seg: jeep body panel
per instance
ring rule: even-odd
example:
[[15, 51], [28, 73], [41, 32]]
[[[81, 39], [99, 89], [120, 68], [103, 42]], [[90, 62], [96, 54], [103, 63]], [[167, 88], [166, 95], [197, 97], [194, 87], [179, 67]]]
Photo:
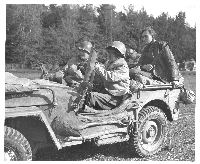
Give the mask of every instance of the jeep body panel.
[[56, 136], [49, 123], [46, 116], [43, 112], [42, 110], [35, 106], [30, 106], [32, 107], [24, 107], [10, 108], [6, 108], [5, 111], [6, 119], [21, 117], [38, 117], [44, 124], [48, 130], [49, 133], [51, 137], [58, 149], [61, 149], [62, 147], [58, 141]]
[[[74, 145], [81, 144], [85, 141], [98, 138], [97, 144], [104, 144], [116, 142], [120, 142], [128, 140], [128, 124], [122, 125], [115, 123], [108, 123], [106, 126], [106, 123], [98, 126], [98, 130], [95, 126], [91, 126], [82, 130], [82, 135], [79, 137], [70, 136], [66, 137], [58, 136], [51, 126], [52, 121], [56, 116], [56, 112], [59, 111], [63, 115], [70, 110], [70, 106], [73, 101], [77, 96], [78, 93], [74, 90], [61, 84], [57, 84], [42, 80], [37, 80], [37, 83], [43, 87], [42, 90], [43, 91], [37, 90], [33, 94], [28, 96], [16, 97], [11, 98], [6, 100], [6, 118], [27, 117], [37, 117], [43, 122], [47, 129], [49, 133], [57, 148], [60, 149], [64, 147]], [[125, 109], [126, 121], [137, 121], [138, 114], [141, 109], [148, 105], [156, 105], [160, 104], [160, 107], [165, 106], [164, 112], [168, 118], [172, 118], [173, 121], [173, 116], [174, 102], [173, 97], [178, 97], [180, 90], [178, 89], [173, 89], [170, 87], [161, 89], [159, 87], [152, 89], [141, 90], [132, 95], [131, 100], [120, 107]], [[139, 104], [136, 107], [135, 104]], [[53, 90], [53, 92], [50, 91]]]
[[163, 110], [167, 117], [170, 121], [176, 120], [178, 119], [179, 109], [179, 100], [180, 88], [171, 88], [173, 87], [169, 85], [169, 86], [165, 88], [165, 86], [156, 87], [153, 89], [147, 87], [147, 90], [145, 90], [145, 89], [138, 92], [133, 95], [135, 101], [139, 104], [140, 108], [138, 112], [144, 107], [148, 105], [151, 106], [151, 105], [159, 107]]

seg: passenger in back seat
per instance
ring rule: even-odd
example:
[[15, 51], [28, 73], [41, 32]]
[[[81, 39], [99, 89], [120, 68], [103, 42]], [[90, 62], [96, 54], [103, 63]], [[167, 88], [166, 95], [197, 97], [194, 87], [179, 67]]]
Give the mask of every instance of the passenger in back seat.
[[107, 47], [106, 49], [108, 53], [108, 62], [104, 65], [97, 63], [95, 66], [95, 71], [101, 78], [104, 88], [101, 92], [90, 92], [89, 100], [89, 104], [86, 104], [92, 107], [93, 107], [98, 110], [110, 110], [116, 107], [123, 101], [124, 95], [125, 95], [130, 92], [129, 91], [130, 83], [129, 73], [129, 69], [127, 63], [124, 58], [125, 57], [126, 49], [125, 45], [122, 42], [118, 41], [114, 41], [112, 45]]
[[130, 76], [132, 76], [141, 79], [141, 80], [145, 78], [146, 79], [152, 80], [153, 83], [155, 79], [156, 81], [160, 83], [171, 83], [175, 85], [178, 85], [183, 83], [183, 79], [178, 69], [176, 62], [167, 42], [160, 41], [156, 41], [155, 38], [156, 33], [155, 32], [151, 27], [147, 27], [141, 31], [141, 42], [143, 47], [141, 56], [138, 63], [139, 69], [138, 68], [134, 68], [130, 70]]
[[143, 85], [146, 85], [158, 84], [163, 83], [152, 79], [147, 76], [143, 75], [144, 76], [133, 73], [133, 69], [134, 70], [138, 69], [138, 63], [141, 56], [141, 54], [136, 52], [136, 51], [132, 49], [128, 49], [126, 55], [126, 60], [128, 64], [130, 71], [129, 70], [130, 80], [131, 80], [130, 83], [130, 90], [133, 92], [139, 90], [137, 89], [141, 89], [145, 86]]

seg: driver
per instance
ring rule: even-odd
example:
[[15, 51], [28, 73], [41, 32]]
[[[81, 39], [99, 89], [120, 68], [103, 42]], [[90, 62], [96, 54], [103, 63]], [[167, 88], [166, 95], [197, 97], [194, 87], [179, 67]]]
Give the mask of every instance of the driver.
[[58, 71], [53, 74], [48, 74], [48, 72], [43, 65], [43, 74], [40, 76], [42, 77], [45, 75], [48, 80], [52, 81], [68, 85], [69, 86], [75, 86], [81, 82], [82, 81], [85, 74], [85, 70], [87, 65], [87, 61], [89, 57], [90, 51], [91, 53], [92, 46], [91, 42], [87, 41], [83, 41], [81, 45], [78, 49], [79, 49], [79, 53], [77, 56], [73, 56], [62, 69]]
[[78, 49], [79, 49], [79, 53], [78, 56], [76, 56], [72, 57], [64, 67], [65, 76], [64, 78], [67, 84], [67, 85], [71, 86], [75, 85], [79, 83], [83, 80], [84, 77], [87, 64], [87, 60], [89, 59], [90, 51], [91, 53], [92, 46], [91, 42], [87, 41], [83, 41], [81, 45]]
[[125, 56], [126, 50], [125, 46], [122, 42], [118, 41], [114, 41], [111, 45], [106, 48], [108, 55], [108, 62], [104, 65], [97, 63], [95, 66], [95, 71], [101, 78], [102, 82], [104, 86], [104, 89], [99, 92], [94, 92], [94, 91], [90, 93], [89, 104], [88, 103], [89, 106], [99, 110], [110, 110], [114, 108], [120, 104], [123, 100], [123, 96], [129, 93], [130, 82], [129, 75], [129, 68], [124, 58]]

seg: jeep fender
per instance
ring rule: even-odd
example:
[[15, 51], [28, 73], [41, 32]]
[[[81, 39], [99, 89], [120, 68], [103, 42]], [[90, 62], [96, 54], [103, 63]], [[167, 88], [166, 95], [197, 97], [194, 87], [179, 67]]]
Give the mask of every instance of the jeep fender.
[[[48, 133], [58, 149], [61, 149], [62, 147], [60, 143], [58, 142], [57, 138], [48, 121], [46, 117], [42, 111], [42, 110], [35, 106], [30, 106], [32, 107], [25, 107], [9, 108], [5, 108], [5, 113], [6, 118], [5, 123], [6, 125], [6, 120], [9, 120], [25, 118], [29, 119], [31, 118], [35, 118], [39, 119], [41, 123], [43, 123], [46, 128], [48, 132]], [[17, 127], [20, 128], [20, 125]], [[43, 133], [45, 133], [44, 130]], [[17, 126], [16, 124], [15, 126]], [[37, 128], [36, 126], [35, 128]], [[44, 135], [43, 137], [45, 137]], [[41, 132], [42, 134], [42, 131]]]
[[178, 95], [180, 92], [180, 90], [178, 89], [172, 90], [166, 89], [168, 90], [164, 90], [146, 91], [139, 91], [141, 92], [134, 95], [134, 96], [137, 103], [139, 104], [139, 108], [137, 114], [143, 108], [147, 106], [154, 106], [158, 107], [163, 110], [163, 111], [167, 117], [168, 120], [170, 121], [177, 120], [177, 116], [178, 112], [176, 114], [175, 109], [179, 110], [178, 109], [178, 104], [177, 106], [178, 99]]

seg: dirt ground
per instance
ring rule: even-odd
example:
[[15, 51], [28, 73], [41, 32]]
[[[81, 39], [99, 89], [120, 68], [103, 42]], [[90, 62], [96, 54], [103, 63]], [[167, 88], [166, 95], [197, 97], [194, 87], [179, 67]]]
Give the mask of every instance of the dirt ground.
[[[65, 148], [59, 151], [51, 149], [45, 149], [39, 152], [37, 156], [36, 160], [43, 161], [79, 161], [83, 160], [88, 161], [147, 161], [151, 160], [156, 161], [195, 161], [195, 107], [196, 101], [193, 104], [185, 106], [181, 104], [180, 116], [179, 120], [173, 122], [168, 124], [168, 133], [167, 140], [162, 150], [158, 153], [150, 157], [146, 158], [141, 158], [136, 155], [131, 155], [127, 148], [127, 142], [101, 146], [99, 147], [90, 145], [88, 142], [84, 144], [70, 147], [69, 148]], [[185, 80], [185, 87], [192, 90], [196, 92], [196, 74], [191, 72], [189, 73], [183, 73]], [[34, 77], [27, 73], [21, 74], [16, 72], [12, 72], [17, 76], [20, 77], [24, 76], [29, 77], [27, 76]], [[38, 73], [35, 72], [34, 76], [38, 76]]]

